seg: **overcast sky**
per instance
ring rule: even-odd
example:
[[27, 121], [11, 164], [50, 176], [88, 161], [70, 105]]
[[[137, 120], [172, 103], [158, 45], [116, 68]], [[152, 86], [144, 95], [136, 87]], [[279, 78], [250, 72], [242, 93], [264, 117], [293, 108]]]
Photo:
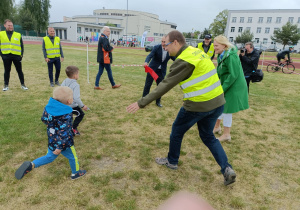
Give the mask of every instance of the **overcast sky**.
[[[300, 9], [300, 0], [220, 0], [209, 0], [205, 1], [201, 0], [183, 0], [179, 1], [171, 0], [154, 0], [146, 1], [142, 0], [50, 0], [51, 5], [50, 14], [50, 22], [63, 22], [63, 16], [71, 17], [77, 15], [93, 15], [93, 10], [105, 8], [106, 9], [127, 9], [127, 1], [128, 1], [128, 10], [144, 11], [158, 15], [160, 20], [175, 23], [178, 25], [177, 29], [183, 32], [189, 32], [193, 29], [203, 31], [204, 28], [208, 28], [218, 14], [225, 9], [234, 10], [259, 9]], [[16, 3], [20, 2], [22, 0], [16, 0]]]

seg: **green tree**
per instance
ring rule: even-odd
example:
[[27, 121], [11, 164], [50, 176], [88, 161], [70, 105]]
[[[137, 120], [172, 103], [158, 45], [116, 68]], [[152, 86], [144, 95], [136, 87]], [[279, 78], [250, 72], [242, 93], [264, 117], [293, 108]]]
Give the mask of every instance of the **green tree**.
[[104, 25], [107, 26], [112, 27], [116, 27], [116, 24], [110, 23], [109, 21]]
[[274, 35], [272, 36], [271, 37], [272, 40], [283, 45], [283, 50], [287, 44], [297, 44], [300, 39], [300, 35], [297, 31], [297, 26], [296, 24], [294, 25], [289, 22], [286, 23], [288, 24], [283, 25], [282, 28], [274, 31]]
[[249, 31], [251, 30], [245, 30], [245, 31], [241, 33], [241, 34], [237, 36], [235, 41], [237, 42], [235, 43], [239, 43], [244, 44], [253, 40], [254, 36], [254, 34]]
[[[3, 24], [5, 19], [14, 19], [12, 18], [13, 16], [13, 12], [14, 0], [0, 0], [0, 25], [2, 25]], [[2, 27], [1, 29], [3, 29]]]
[[213, 37], [224, 34], [227, 23], [228, 14], [228, 10], [226, 9], [224, 10], [218, 14], [214, 20], [214, 22], [210, 24], [209, 29]]
[[211, 34], [209, 29], [208, 28], [204, 28], [203, 32], [201, 33], [199, 38], [202, 39], [204, 39], [205, 35], [210, 34]]
[[33, 30], [35, 29], [36, 23], [36, 22], [33, 16], [29, 10], [27, 9], [24, 9], [20, 10], [21, 15], [22, 13], [22, 18], [20, 18], [20, 24], [22, 27], [22, 29], [26, 31], [26, 36], [29, 36], [28, 31]]
[[42, 31], [46, 31], [47, 28], [49, 23], [49, 16], [50, 18], [49, 11], [50, 7], [51, 9], [50, 0], [24, 0], [24, 10], [28, 10], [32, 15], [33, 18], [35, 22], [34, 27], [36, 31], [38, 36]]

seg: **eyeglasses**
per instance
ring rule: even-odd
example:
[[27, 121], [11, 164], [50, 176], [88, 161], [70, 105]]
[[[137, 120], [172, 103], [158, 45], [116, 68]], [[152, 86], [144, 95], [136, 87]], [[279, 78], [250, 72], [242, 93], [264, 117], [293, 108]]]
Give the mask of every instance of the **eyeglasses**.
[[171, 44], [172, 43], [174, 42], [170, 42], [164, 45], [167, 46]]

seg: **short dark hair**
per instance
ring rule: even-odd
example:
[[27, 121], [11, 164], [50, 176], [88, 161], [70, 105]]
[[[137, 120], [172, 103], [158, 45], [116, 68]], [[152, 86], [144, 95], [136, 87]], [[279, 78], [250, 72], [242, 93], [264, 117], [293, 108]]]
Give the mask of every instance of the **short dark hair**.
[[177, 42], [181, 45], [185, 45], [186, 43], [185, 39], [182, 33], [177, 30], [174, 30], [170, 32], [166, 35], [169, 37], [169, 41], [172, 42], [175, 40], [177, 40]]
[[11, 20], [7, 19], [5, 19], [4, 22], [5, 25], [7, 22], [13, 22]]
[[246, 45], [244, 46], [249, 45], [250, 45], [250, 48], [254, 48], [254, 46], [252, 42], [248, 42], [244, 44]]
[[65, 72], [66, 70], [66, 74], [69, 78], [72, 77], [73, 77], [73, 75], [77, 74], [79, 72], [79, 68], [75, 66], [67, 66]]

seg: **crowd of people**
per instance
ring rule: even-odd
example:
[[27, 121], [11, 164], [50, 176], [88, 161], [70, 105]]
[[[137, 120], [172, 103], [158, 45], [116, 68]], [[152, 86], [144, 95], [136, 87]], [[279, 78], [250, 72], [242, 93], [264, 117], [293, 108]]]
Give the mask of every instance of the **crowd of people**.
[[[224, 178], [224, 184], [228, 185], [234, 183], [236, 179], [236, 174], [228, 160], [227, 156], [221, 144], [222, 141], [231, 140], [232, 114], [249, 108], [248, 100], [249, 86], [252, 71], [258, 67], [259, 54], [251, 42], [246, 43], [245, 50], [238, 55], [238, 49], [231, 44], [225, 36], [221, 35], [215, 37], [212, 44], [212, 35], [206, 35], [204, 40], [195, 48], [187, 45], [183, 34], [177, 30], [173, 30], [161, 39], [161, 44], [155, 46], [144, 62], [144, 67], [150, 67], [159, 76], [156, 80], [157, 87], [150, 93], [150, 89], [154, 79], [151, 74], [147, 73], [143, 94], [141, 98], [127, 107], [128, 113], [134, 113], [154, 101], [158, 107], [162, 109], [161, 97], [177, 85], [181, 87], [183, 94], [183, 103], [173, 124], [170, 136], [169, 149], [167, 155], [154, 159], [158, 165], [164, 165], [171, 169], [178, 169], [178, 164], [182, 142], [184, 135], [193, 125], [197, 124], [200, 139], [208, 148], [219, 166]], [[48, 145], [48, 150], [46, 155], [31, 161], [25, 161], [15, 172], [16, 179], [21, 179], [26, 174], [36, 168], [54, 161], [59, 154], [63, 154], [69, 160], [71, 171], [71, 178], [76, 179], [86, 174], [86, 170], [80, 170], [79, 164], [74, 145], [74, 136], [79, 135], [78, 126], [89, 108], [80, 100], [80, 86], [77, 82], [79, 75], [79, 69], [75, 66], [68, 66], [65, 70], [67, 78], [60, 84], [59, 79], [61, 68], [61, 63], [65, 59], [59, 37], [55, 36], [55, 30], [49, 26], [48, 35], [43, 38], [42, 49], [48, 68], [48, 74], [51, 87], [57, 86], [53, 91], [53, 95], [46, 106], [41, 119], [47, 125]], [[0, 52], [4, 65], [4, 86], [3, 91], [9, 91], [9, 78], [12, 61], [18, 73], [22, 89], [29, 90], [25, 85], [21, 62], [24, 50], [21, 34], [13, 31], [13, 22], [6, 19], [4, 24], [6, 31], [0, 32], [0, 41], [1, 45]], [[109, 40], [110, 27], [104, 26], [98, 42], [97, 59], [99, 69], [95, 81], [94, 90], [104, 90], [100, 85], [100, 80], [104, 70], [106, 70], [112, 89], [120, 88], [122, 84], [116, 84], [113, 77], [111, 66], [113, 59], [112, 52], [114, 48]], [[167, 64], [170, 58], [173, 62], [167, 75]], [[217, 54], [217, 68], [211, 61]], [[283, 57], [283, 52], [278, 56], [278, 63]], [[53, 64], [57, 68], [53, 79]], [[216, 133], [222, 134], [219, 138], [214, 137]], [[221, 123], [223, 119], [223, 133]], [[73, 115], [75, 115], [75, 119], [73, 123]]]

